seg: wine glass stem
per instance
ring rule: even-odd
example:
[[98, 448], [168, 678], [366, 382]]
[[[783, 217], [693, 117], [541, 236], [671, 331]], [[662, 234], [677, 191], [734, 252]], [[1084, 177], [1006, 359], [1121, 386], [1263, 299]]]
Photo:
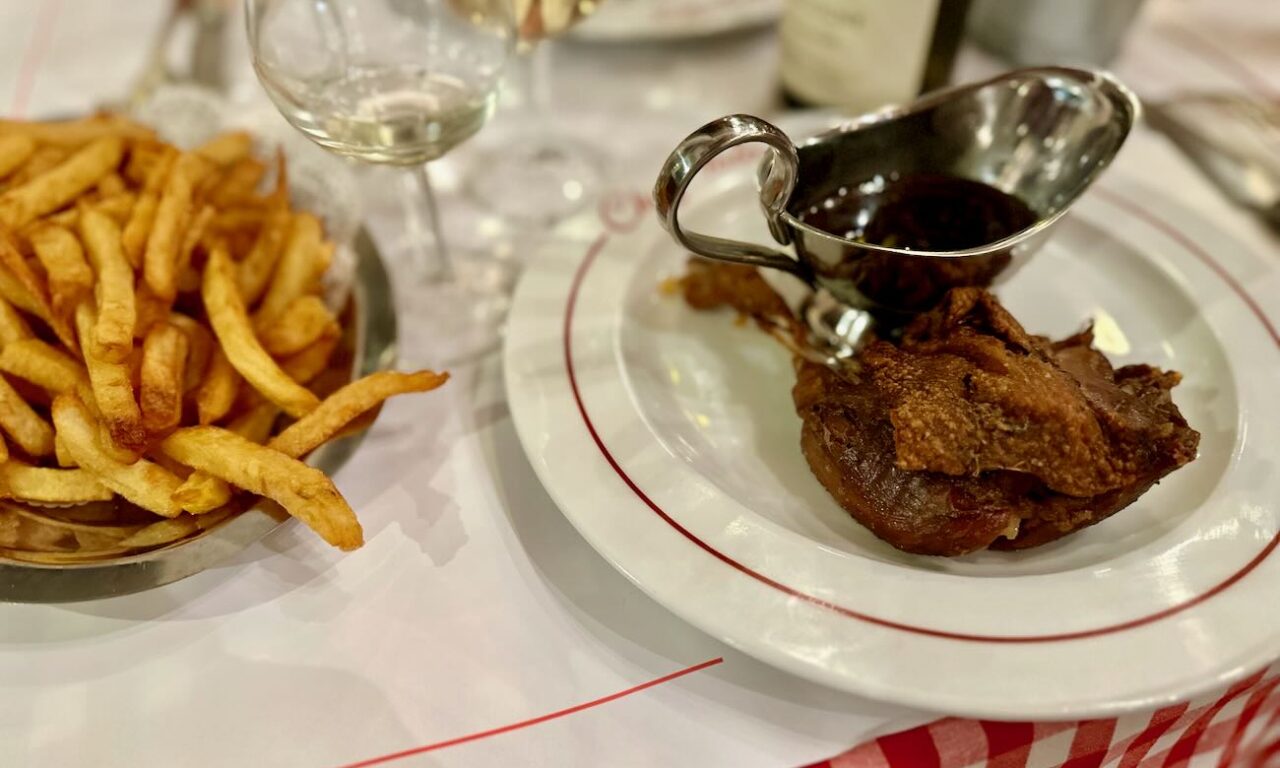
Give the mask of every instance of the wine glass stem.
[[405, 215], [405, 225], [411, 251], [420, 277], [433, 279], [437, 282], [449, 283], [454, 280], [455, 274], [452, 260], [443, 231], [443, 225], [427, 164], [419, 164], [405, 171], [406, 193], [402, 198]]
[[545, 40], [532, 45], [524, 57], [526, 61], [525, 92], [525, 103], [530, 114], [536, 121], [545, 122], [551, 113], [552, 93], [551, 51]]

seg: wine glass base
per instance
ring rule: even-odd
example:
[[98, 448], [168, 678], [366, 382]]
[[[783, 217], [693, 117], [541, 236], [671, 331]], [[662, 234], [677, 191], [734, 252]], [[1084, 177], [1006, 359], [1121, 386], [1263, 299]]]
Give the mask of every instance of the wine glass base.
[[448, 269], [437, 263], [427, 270], [414, 254], [413, 243], [406, 242], [391, 250], [397, 266], [392, 281], [395, 291], [400, 343], [398, 354], [402, 366], [439, 369], [471, 363], [497, 349], [501, 341], [501, 331], [510, 303], [510, 295], [517, 272], [515, 264], [466, 252], [456, 254], [457, 259]]
[[505, 294], [490, 295], [474, 293], [458, 283], [437, 283], [416, 286], [405, 292], [404, 298], [398, 303], [399, 357], [402, 366], [442, 370], [472, 363], [497, 350], [501, 342], [503, 325], [510, 302]]
[[469, 170], [466, 188], [468, 194], [485, 207], [513, 222], [546, 226], [560, 222], [586, 207], [597, 196], [602, 180], [601, 164], [595, 156], [572, 137], [538, 130], [512, 135], [501, 147], [481, 155]]

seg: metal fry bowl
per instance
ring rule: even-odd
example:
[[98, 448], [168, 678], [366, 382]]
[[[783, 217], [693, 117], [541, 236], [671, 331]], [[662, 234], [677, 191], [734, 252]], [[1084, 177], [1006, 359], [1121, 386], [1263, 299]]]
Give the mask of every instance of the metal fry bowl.
[[[90, 600], [134, 593], [177, 581], [206, 569], [230, 557], [290, 520], [273, 504], [260, 502], [191, 538], [157, 549], [134, 555], [75, 564], [49, 565], [0, 559], [0, 600], [11, 602], [51, 603]], [[388, 275], [369, 233], [361, 230], [354, 240], [355, 278], [352, 294], [353, 323], [348, 324], [339, 352], [350, 358], [352, 379], [391, 367], [395, 361], [396, 321]], [[363, 439], [363, 432], [322, 445], [308, 457], [307, 462], [331, 475], [344, 465]]]

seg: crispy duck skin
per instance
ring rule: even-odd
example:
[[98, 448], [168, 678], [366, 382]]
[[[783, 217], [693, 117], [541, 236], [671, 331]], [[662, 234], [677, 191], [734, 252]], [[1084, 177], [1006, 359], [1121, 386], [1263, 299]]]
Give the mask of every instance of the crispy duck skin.
[[[1089, 330], [1057, 342], [1028, 334], [991, 294], [977, 287], [951, 290], [934, 310], [916, 317], [896, 343], [875, 340], [859, 353], [857, 371], [839, 371], [797, 358], [793, 401], [802, 422], [801, 448], [816, 478], [853, 517], [893, 546], [911, 553], [952, 556], [984, 549], [1025, 549], [1043, 544], [1100, 521], [1132, 503], [1162, 477], [1195, 458], [1199, 435], [1188, 426], [1169, 395], [1180, 375], [1139, 364], [1116, 369], [1093, 346]], [[749, 316], [776, 316], [779, 300], [753, 269], [698, 263], [681, 283], [687, 300], [698, 309], [728, 305]]]

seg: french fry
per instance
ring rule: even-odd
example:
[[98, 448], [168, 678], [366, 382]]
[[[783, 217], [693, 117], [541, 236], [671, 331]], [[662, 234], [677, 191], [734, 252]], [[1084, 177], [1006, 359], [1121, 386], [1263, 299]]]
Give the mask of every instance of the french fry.
[[196, 153], [220, 166], [227, 166], [247, 158], [252, 148], [252, 137], [245, 131], [231, 131], [219, 134], [196, 149]]
[[120, 228], [110, 218], [89, 208], [83, 212], [80, 223], [81, 234], [98, 279], [96, 291], [98, 321], [92, 337], [95, 355], [108, 362], [124, 362], [132, 350], [134, 330], [137, 319], [133, 272], [122, 248]]
[[0, 266], [22, 286], [23, 291], [36, 310], [35, 314], [46, 322], [54, 331], [61, 342], [71, 348], [75, 347], [74, 333], [66, 319], [57, 317], [53, 312], [49, 301], [48, 290], [42, 277], [35, 272], [19, 249], [15, 235], [0, 226]]
[[186, 334], [175, 326], [166, 323], [158, 325], [148, 333], [143, 346], [141, 370], [140, 398], [143, 428], [152, 436], [169, 432], [178, 425], [181, 419], [185, 377], [185, 367], [189, 344]]
[[[28, 263], [22, 247], [16, 234], [5, 226], [0, 226], [0, 262], [23, 286], [36, 299], [47, 304], [47, 289], [45, 284]], [[43, 305], [42, 309], [47, 312], [48, 307]]]
[[222, 419], [230, 410], [235, 401], [242, 379], [219, 345], [214, 347], [203, 379], [196, 389], [195, 398], [199, 424], [204, 425], [212, 424]]
[[65, 469], [38, 467], [15, 460], [10, 460], [0, 466], [0, 497], [21, 501], [48, 504], [80, 504], [98, 501], [110, 501], [113, 497], [112, 491], [98, 481], [92, 474], [81, 469]]
[[251, 249], [239, 265], [238, 284], [247, 306], [252, 306], [262, 297], [281, 258], [294, 217], [283, 204], [272, 204], [272, 208], [260, 229]]
[[38, 339], [30, 338], [7, 343], [0, 351], [0, 371], [30, 382], [51, 393], [81, 393], [87, 395], [91, 392], [88, 375], [83, 365], [66, 354]]
[[176, 287], [179, 292], [185, 293], [198, 292], [200, 287], [200, 273], [192, 264], [195, 249], [202, 239], [214, 215], [215, 211], [212, 206], [205, 205], [191, 222], [185, 234], [176, 265], [177, 279]]
[[36, 458], [51, 455], [54, 450], [54, 433], [50, 424], [32, 409], [7, 380], [0, 376], [0, 427], [29, 457]]
[[124, 226], [122, 234], [122, 245], [132, 267], [136, 269], [142, 266], [145, 251], [155, 220], [161, 192], [177, 158], [176, 153], [168, 150], [156, 160], [147, 177], [143, 189], [131, 211], [129, 220]]
[[205, 377], [216, 341], [208, 328], [186, 315], [174, 312], [170, 315], [169, 322], [177, 327], [187, 335], [189, 348], [184, 381], [184, 391], [189, 392], [198, 387]]
[[0, 464], [10, 461], [10, 454], [7, 441], [2, 437], [0, 437]]
[[161, 520], [145, 527], [119, 542], [120, 548], [141, 549], [158, 547], [184, 539], [202, 530], [201, 520], [188, 515], [181, 515], [175, 518]]
[[318, 376], [327, 369], [340, 340], [338, 337], [327, 336], [321, 338], [305, 349], [280, 361], [280, 366], [292, 379], [300, 384], [309, 384]]
[[181, 478], [185, 481], [194, 472], [191, 468], [184, 465], [168, 456], [161, 450], [153, 446], [146, 456], [149, 459], [153, 461], [163, 468]]
[[[289, 209], [288, 172], [283, 153], [278, 151], [276, 158], [276, 185], [267, 205], [267, 217], [262, 224], [252, 247], [239, 266], [238, 282], [243, 300], [247, 306], [255, 305], [265, 292], [292, 237], [292, 233], [296, 226], [295, 218]], [[302, 241], [317, 231], [318, 225], [316, 220], [316, 228], [305, 222], [299, 232], [299, 248], [308, 245]]]
[[36, 142], [29, 136], [20, 134], [0, 135], [0, 178], [7, 176], [21, 166], [34, 152], [36, 148]]
[[70, 153], [67, 149], [55, 146], [37, 146], [36, 150], [29, 156], [25, 162], [14, 171], [8, 180], [11, 187], [16, 187], [24, 184], [35, 178], [43, 175], [54, 168], [67, 159]]
[[211, 226], [214, 231], [225, 234], [232, 234], [245, 232], [251, 230], [256, 234], [265, 223], [270, 214], [269, 203], [257, 204], [234, 207], [223, 207], [219, 209]]
[[339, 324], [322, 299], [313, 295], [304, 295], [294, 300], [281, 316], [260, 334], [260, 339], [265, 349], [275, 357], [283, 357], [299, 352], [312, 344], [323, 335], [340, 335]]
[[294, 216], [288, 239], [260, 304], [254, 316], [255, 325], [260, 328], [267, 327], [284, 312], [293, 300], [309, 292], [317, 283], [329, 263], [328, 246], [322, 241], [322, 231], [318, 218], [306, 213]]
[[136, 202], [136, 195], [130, 192], [124, 192], [119, 194], [103, 198], [89, 206], [112, 218], [120, 227], [125, 227], [130, 218], [132, 209]]
[[6, 300], [0, 297], [0, 347], [11, 342], [32, 337], [32, 333], [29, 325], [18, 311]]
[[153, 139], [136, 139], [129, 142], [128, 158], [125, 163], [122, 173], [125, 179], [135, 187], [145, 187], [159, 165], [178, 154], [173, 147], [161, 141]]
[[0, 297], [10, 304], [30, 314], [47, 321], [48, 308], [29, 292], [29, 290], [7, 269], [0, 265]]
[[122, 176], [118, 173], [113, 172], [100, 179], [96, 186], [95, 191], [99, 197], [106, 198], [125, 193], [129, 190]]
[[0, 120], [0, 134], [28, 136], [38, 144], [72, 148], [106, 138], [149, 139], [155, 135], [151, 129], [120, 115], [110, 114], [92, 116], [74, 120], [46, 122], [31, 122], [15, 120]]
[[206, 312], [224, 352], [241, 376], [257, 390], [292, 416], [301, 417], [319, 405], [319, 399], [311, 392], [291, 379], [261, 346], [254, 333], [236, 285], [234, 266], [225, 250], [215, 250], [210, 256], [206, 265], [202, 293]]
[[43, 225], [32, 230], [28, 238], [48, 278], [48, 286], [53, 314], [69, 320], [77, 305], [93, 293], [94, 276], [77, 238], [64, 228], [53, 225]]
[[268, 442], [268, 446], [292, 457], [301, 457], [331, 439], [356, 418], [395, 395], [414, 392], [427, 392], [440, 386], [448, 380], [448, 374], [425, 371], [410, 373], [383, 371], [374, 373], [344, 386], [328, 397], [312, 412], [295, 422]]
[[226, 169], [210, 192], [208, 198], [211, 203], [220, 210], [225, 211], [250, 199], [256, 191], [266, 171], [266, 165], [253, 158], [245, 158], [236, 162]]
[[[174, 500], [181, 504], [184, 510], [192, 514], [204, 514], [225, 505], [231, 499], [231, 489], [227, 482], [198, 469], [189, 476], [175, 493]], [[226, 429], [254, 443], [265, 444], [280, 413], [278, 407], [267, 400], [256, 404], [234, 419]]]
[[81, 347], [85, 349], [84, 358], [95, 403], [111, 441], [121, 452], [140, 453], [148, 440], [143, 426], [142, 414], [136, 400], [128, 363], [116, 363], [99, 358], [95, 353], [91, 344], [85, 342], [94, 332], [98, 319], [92, 305], [87, 301], [78, 306], [75, 315], [76, 326], [82, 340]]
[[280, 409], [268, 400], [254, 405], [233, 419], [227, 426], [229, 430], [252, 442], [265, 445], [280, 414]]
[[203, 160], [195, 153], [184, 153], [177, 158], [161, 193], [154, 220], [143, 256], [143, 278], [150, 289], [161, 298], [172, 301], [177, 291], [177, 262], [182, 241], [183, 228], [191, 218], [192, 193], [202, 169]]
[[63, 207], [95, 184], [119, 165], [123, 155], [124, 141], [118, 136], [107, 136], [92, 142], [72, 155], [64, 162], [46, 173], [0, 195], [0, 221], [12, 227], [21, 227], [37, 217]]
[[196, 515], [204, 515], [221, 508], [230, 502], [233, 494], [230, 486], [226, 481], [197, 469], [187, 477], [179, 488], [174, 491], [173, 501], [189, 514]]
[[143, 339], [156, 324], [164, 322], [170, 317], [171, 309], [171, 302], [166, 301], [155, 295], [144, 282], [137, 286], [135, 296], [136, 317], [134, 331], [134, 339]]
[[163, 448], [168, 455], [198, 470], [202, 470], [229, 483], [277, 502], [291, 515], [303, 521], [329, 543], [343, 550], [351, 550], [363, 545], [363, 532], [354, 513], [328, 477], [318, 470], [272, 449], [254, 443], [227, 430], [216, 427], [200, 426], [180, 428], [163, 441]]
[[55, 431], [55, 455], [58, 466], [64, 468], [74, 468], [77, 466], [74, 459], [66, 448], [65, 442], [60, 439]]
[[53, 404], [53, 419], [57, 433], [77, 465], [93, 474], [102, 484], [135, 504], [163, 517], [175, 517], [182, 511], [172, 499], [172, 494], [182, 483], [179, 477], [148, 460], [140, 459], [130, 464], [123, 463], [108, 455], [97, 442], [97, 431], [90, 411], [78, 397], [69, 394], [57, 396]]

